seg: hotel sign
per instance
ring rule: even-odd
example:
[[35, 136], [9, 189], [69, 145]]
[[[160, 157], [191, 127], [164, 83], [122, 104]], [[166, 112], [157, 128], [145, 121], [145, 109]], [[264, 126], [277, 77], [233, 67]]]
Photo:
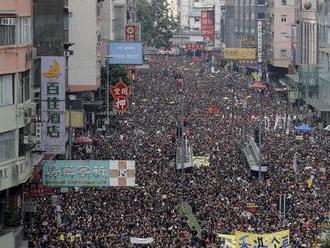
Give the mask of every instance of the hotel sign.
[[48, 154], [64, 154], [65, 152], [66, 135], [65, 130], [65, 61], [63, 56], [43, 56], [41, 59], [41, 117], [42, 121], [41, 130], [41, 150], [46, 152]]

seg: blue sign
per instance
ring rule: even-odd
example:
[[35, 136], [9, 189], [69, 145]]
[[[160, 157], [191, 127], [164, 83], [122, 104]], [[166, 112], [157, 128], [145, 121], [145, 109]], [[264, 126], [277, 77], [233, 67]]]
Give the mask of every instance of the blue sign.
[[134, 65], [139, 65], [143, 64], [143, 47], [141, 42], [110, 42], [108, 48], [109, 64], [118, 64], [127, 65], [125, 64]]
[[51, 187], [82, 186], [131, 186], [135, 185], [135, 161], [102, 160], [46, 160], [43, 166], [43, 184]]

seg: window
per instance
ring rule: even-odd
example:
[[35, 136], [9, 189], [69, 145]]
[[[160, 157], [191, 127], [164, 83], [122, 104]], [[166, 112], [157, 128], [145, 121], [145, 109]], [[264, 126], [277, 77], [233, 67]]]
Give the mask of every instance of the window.
[[10, 132], [5, 132], [0, 134], [0, 162], [3, 161], [10, 160], [15, 158], [15, 131], [8, 131]]
[[199, 22], [200, 20], [200, 18], [199, 17], [195, 17], [194, 20], [195, 22]]
[[17, 35], [16, 43], [19, 44], [27, 44], [32, 43], [32, 37], [31, 18], [29, 17], [25, 17], [21, 18], [17, 18], [16, 31], [16, 37]]
[[258, 0], [257, 2], [258, 6], [265, 6], [265, 0]]
[[287, 50], [285, 49], [281, 49], [280, 52], [281, 57], [286, 57], [287, 55]]
[[15, 43], [15, 18], [0, 18], [0, 46], [9, 45], [14, 45]]
[[282, 15], [281, 17], [281, 21], [282, 23], [287, 21], [287, 16], [286, 15]]
[[0, 75], [0, 106], [5, 106], [14, 104], [14, 75], [12, 74], [7, 74], [5, 75]]
[[281, 3], [284, 7], [285, 6], [287, 5], [287, 0], [282, 0]]
[[69, 29], [69, 16], [68, 15], [64, 15], [63, 18], [63, 27], [65, 31], [68, 31]]
[[288, 36], [287, 32], [281, 32], [280, 34], [280, 38], [285, 40], [289, 37]]
[[265, 18], [265, 13], [263, 12], [258, 12], [258, 13], [257, 19], [260, 20], [264, 20]]
[[20, 78], [19, 90], [18, 103], [22, 103], [29, 100], [30, 98], [30, 71], [24, 71], [26, 72], [22, 72], [19, 74]]

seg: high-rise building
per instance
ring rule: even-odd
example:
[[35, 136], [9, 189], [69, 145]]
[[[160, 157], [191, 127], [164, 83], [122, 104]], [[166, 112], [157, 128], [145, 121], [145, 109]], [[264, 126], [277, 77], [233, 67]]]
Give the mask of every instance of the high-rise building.
[[263, 35], [264, 34], [266, 15], [266, 4], [265, 0], [226, 0], [225, 7], [226, 7], [225, 22], [225, 41], [226, 47], [257, 47], [258, 22], [262, 24]]
[[[224, 0], [181, 0], [176, 2], [178, 7], [177, 12], [180, 23], [180, 27], [183, 32], [181, 34], [185, 34], [189, 40], [190, 43], [205, 42], [209, 45], [214, 46], [220, 46], [221, 42], [224, 37], [224, 24], [225, 2]], [[215, 36], [213, 37], [211, 43], [209, 40], [205, 41], [205, 35], [202, 34], [206, 32], [210, 32], [210, 36]], [[212, 20], [212, 24], [208, 22]]]

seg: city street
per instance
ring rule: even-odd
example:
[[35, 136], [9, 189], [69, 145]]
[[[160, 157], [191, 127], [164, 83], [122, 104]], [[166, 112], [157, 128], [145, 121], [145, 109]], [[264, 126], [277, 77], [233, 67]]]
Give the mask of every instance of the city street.
[[[260, 233], [269, 233], [290, 229], [290, 243], [295, 247], [312, 247], [312, 242], [319, 237], [324, 220], [329, 209], [330, 191], [327, 148], [325, 141], [326, 131], [315, 129], [298, 137], [294, 127], [305, 121], [294, 106], [290, 107], [285, 98], [271, 88], [264, 89], [261, 93], [249, 87], [252, 78], [237, 72], [231, 72], [224, 68], [213, 75], [210, 71], [210, 64], [205, 62], [192, 63], [191, 58], [183, 56], [165, 58], [153, 56], [149, 58], [151, 68], [140, 72], [130, 100], [129, 111], [111, 116], [111, 123], [117, 123], [102, 134], [96, 134], [96, 130], [85, 128], [84, 132], [92, 138], [93, 156], [98, 160], [136, 160], [136, 187], [106, 187], [72, 188], [66, 193], [60, 193], [59, 187], [53, 194], [58, 196], [54, 206], [51, 196], [39, 199], [33, 228], [26, 229], [32, 247], [129, 247], [130, 236], [145, 239], [152, 238], [154, 242], [147, 247], [227, 247], [217, 238], [217, 234], [233, 234], [237, 231]], [[241, 149], [241, 129], [245, 128], [252, 137], [259, 124], [260, 112], [262, 116], [262, 155], [268, 166], [268, 171], [260, 184], [256, 175], [252, 173]], [[208, 163], [187, 169], [183, 173], [175, 168], [175, 156], [178, 145], [177, 129], [182, 117], [185, 123], [184, 134], [193, 149], [194, 156], [208, 157]], [[191, 207], [201, 227], [201, 239], [195, 237], [196, 232], [190, 230], [186, 219], [179, 214], [177, 206], [182, 202], [187, 202]], [[87, 153], [84, 145], [74, 145], [73, 150], [73, 159], [89, 159], [91, 154]], [[286, 195], [284, 216], [279, 217], [279, 198]], [[183, 79], [183, 85], [176, 85], [177, 76]], [[184, 95], [183, 117], [181, 113], [181, 99]], [[248, 204], [254, 204], [254, 210], [248, 210]]]

